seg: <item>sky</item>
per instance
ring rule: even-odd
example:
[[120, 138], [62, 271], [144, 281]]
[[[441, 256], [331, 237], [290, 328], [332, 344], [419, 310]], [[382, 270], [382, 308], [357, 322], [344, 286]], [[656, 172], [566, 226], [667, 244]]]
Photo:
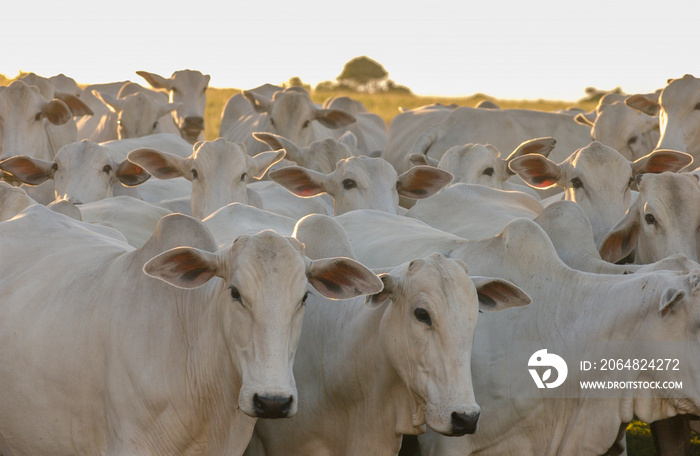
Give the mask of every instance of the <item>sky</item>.
[[188, 68], [212, 75], [210, 87], [254, 88], [265, 83], [279, 84], [296, 75], [312, 87], [324, 80], [334, 81], [347, 61], [364, 54], [383, 65], [395, 83], [409, 87], [417, 95], [466, 96], [477, 93], [508, 99], [550, 99], [575, 101], [585, 96], [585, 88], [613, 89], [620, 86], [626, 93], [647, 93], [663, 87], [667, 80], [689, 73], [700, 77], [700, 2], [695, 0], [632, 1], [612, 0], [432, 0], [428, 1], [358, 0], [339, 2], [328, 0], [235, 0], [223, 1], [138, 0], [18, 0], [4, 5], [0, 25], [0, 72], [12, 78], [21, 70], [48, 77], [62, 72], [85, 84], [129, 80], [147, 85], [135, 72], [141, 69], [168, 77], [175, 71]]

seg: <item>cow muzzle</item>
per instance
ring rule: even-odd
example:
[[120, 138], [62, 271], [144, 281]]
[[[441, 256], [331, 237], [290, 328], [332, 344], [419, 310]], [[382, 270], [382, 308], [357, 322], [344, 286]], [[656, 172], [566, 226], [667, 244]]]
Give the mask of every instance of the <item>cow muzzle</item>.
[[181, 123], [180, 128], [182, 135], [186, 137], [198, 137], [200, 133], [204, 130], [204, 118], [197, 116], [188, 116], [190, 117], [185, 117]]
[[478, 412], [469, 414], [454, 412], [451, 415], [451, 431], [450, 436], [461, 436], [467, 434], [474, 434], [477, 430], [480, 413]]
[[254, 394], [253, 399], [253, 409], [256, 417], [270, 419], [289, 417], [294, 403], [294, 396], [261, 396], [257, 394]]

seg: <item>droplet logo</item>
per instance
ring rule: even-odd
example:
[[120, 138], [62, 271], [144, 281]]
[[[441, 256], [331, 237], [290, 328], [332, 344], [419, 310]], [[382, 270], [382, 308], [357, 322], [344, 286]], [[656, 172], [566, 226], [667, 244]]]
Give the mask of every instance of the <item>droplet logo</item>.
[[[555, 388], [561, 385], [566, 379], [568, 372], [568, 368], [564, 359], [553, 353], [549, 354], [545, 348], [534, 353], [528, 361], [529, 371], [538, 388]], [[550, 367], [544, 371], [541, 378], [537, 370], [531, 367]], [[552, 368], [557, 371], [557, 375], [556, 380], [546, 383], [552, 376]]]

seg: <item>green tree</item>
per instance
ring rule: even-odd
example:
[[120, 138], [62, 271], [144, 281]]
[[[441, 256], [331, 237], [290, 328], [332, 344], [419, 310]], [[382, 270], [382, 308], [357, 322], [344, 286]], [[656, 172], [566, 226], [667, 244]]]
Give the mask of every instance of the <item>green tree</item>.
[[386, 84], [388, 73], [381, 64], [365, 56], [361, 56], [348, 61], [345, 65], [340, 75], [336, 78], [340, 84], [348, 86], [358, 91], [371, 93], [383, 91]]

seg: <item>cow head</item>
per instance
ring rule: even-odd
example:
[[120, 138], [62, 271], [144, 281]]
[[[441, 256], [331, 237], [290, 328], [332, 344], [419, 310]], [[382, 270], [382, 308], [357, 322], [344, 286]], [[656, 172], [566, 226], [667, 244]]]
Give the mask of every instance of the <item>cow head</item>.
[[509, 307], [530, 304], [530, 298], [517, 287], [502, 279], [470, 278], [465, 264], [460, 261], [447, 259], [439, 253], [429, 257], [401, 265], [389, 273], [380, 276], [385, 286], [381, 292], [366, 299], [369, 308], [384, 307], [380, 328], [382, 344], [393, 368], [420, 404], [414, 415], [414, 426], [422, 425], [422, 419], [434, 430], [446, 435], [461, 435], [476, 432], [480, 410], [474, 399], [471, 376], [471, 352], [478, 310], [498, 310]]
[[247, 183], [250, 178], [261, 179], [270, 166], [283, 158], [284, 150], [263, 152], [253, 157], [248, 156], [243, 144], [230, 142], [220, 138], [214, 141], [205, 141], [195, 144], [193, 154], [187, 158], [149, 148], [136, 149], [128, 154], [127, 159], [144, 168], [155, 177], [161, 179], [169, 179], [177, 177], [184, 177], [192, 182], [192, 196], [191, 200], [192, 214], [196, 217], [202, 219], [216, 210], [234, 202], [248, 203]]
[[296, 413], [298, 398], [292, 368], [304, 314], [304, 303], [309, 292], [309, 285], [322, 295], [334, 299], [344, 299], [365, 294], [377, 293], [382, 287], [381, 281], [372, 272], [353, 260], [345, 258], [335, 258], [313, 261], [304, 256], [302, 245], [294, 239], [281, 236], [271, 231], [264, 231], [252, 236], [240, 236], [227, 251], [211, 253], [189, 247], [180, 247], [169, 250], [149, 260], [144, 267], [145, 273], [181, 288], [196, 288], [216, 277], [221, 279], [216, 282], [210, 321], [213, 330], [221, 332], [225, 351], [232, 355], [234, 368], [242, 384], [238, 398], [239, 409], [251, 417], [270, 418], [290, 417]]
[[206, 104], [206, 93], [211, 77], [198, 71], [188, 70], [175, 71], [170, 78], [165, 78], [157, 74], [144, 71], [135, 72], [143, 77], [153, 88], [167, 91], [169, 95], [169, 101], [178, 106], [172, 113], [173, 119], [182, 137], [189, 142], [193, 144], [202, 139], [202, 134], [205, 128], [204, 119]]

